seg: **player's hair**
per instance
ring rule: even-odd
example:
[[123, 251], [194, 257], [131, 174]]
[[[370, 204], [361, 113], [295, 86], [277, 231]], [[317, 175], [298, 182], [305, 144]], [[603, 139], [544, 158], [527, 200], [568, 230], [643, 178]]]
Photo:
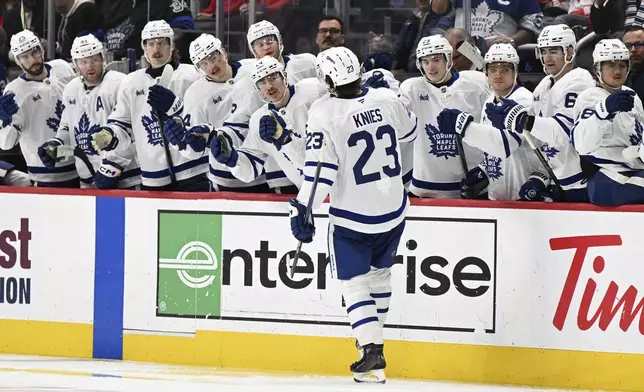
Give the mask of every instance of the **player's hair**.
[[[361, 79], [358, 79], [350, 83], [340, 86], [336, 86], [333, 92], [334, 95], [339, 98], [351, 98], [357, 95], [360, 90], [361, 83], [362, 83]], [[327, 75], [325, 79], [326, 84], [331, 87], [333, 86], [333, 82], [331, 78]]]
[[[644, 31], [644, 27], [637, 25], [629, 25], [631, 26], [627, 26], [624, 30], [624, 35], [627, 33], [637, 31]], [[623, 38], [623, 35], [622, 36]]]
[[344, 25], [343, 21], [339, 18], [335, 16], [332, 16], [328, 15], [324, 17], [318, 22], [318, 27], [316, 28], [319, 28], [319, 24], [323, 22], [324, 21], [336, 21], [339, 23], [340, 27], [341, 33], [344, 33]]

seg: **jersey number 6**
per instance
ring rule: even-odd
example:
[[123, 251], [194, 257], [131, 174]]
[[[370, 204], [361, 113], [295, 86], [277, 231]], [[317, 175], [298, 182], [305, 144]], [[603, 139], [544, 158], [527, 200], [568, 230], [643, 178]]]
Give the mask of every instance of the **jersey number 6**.
[[[365, 149], [357, 160], [353, 170], [356, 184], [359, 185], [381, 180], [381, 176], [380, 172], [364, 174], [364, 168], [371, 157], [375, 150], [375, 144], [373, 135], [369, 132], [365, 130], [353, 134], [348, 138], [348, 147], [355, 147], [361, 139], [365, 141]], [[401, 169], [398, 154], [396, 150], [396, 131], [389, 125], [384, 125], [377, 128], [375, 136], [377, 140], [382, 140], [386, 134], [391, 142], [389, 147], [385, 148], [385, 153], [389, 156], [393, 157], [394, 163], [394, 167], [386, 166], [382, 167], [382, 172], [389, 177], [394, 177], [400, 175]]]

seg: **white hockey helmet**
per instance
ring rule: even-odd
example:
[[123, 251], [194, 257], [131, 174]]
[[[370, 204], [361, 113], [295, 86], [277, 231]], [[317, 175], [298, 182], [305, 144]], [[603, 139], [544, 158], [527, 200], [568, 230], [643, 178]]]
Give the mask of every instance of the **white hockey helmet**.
[[286, 76], [285, 72], [284, 67], [278, 60], [271, 56], [267, 56], [257, 60], [254, 65], [251, 75], [251, 79], [256, 88], [258, 88], [257, 84], [265, 77], [275, 73], [279, 73], [283, 78], [286, 85]]
[[75, 60], [89, 57], [100, 54], [104, 57], [104, 47], [101, 41], [99, 41], [93, 34], [88, 34], [88, 35], [77, 37], [74, 40], [71, 49], [71, 56], [72, 60]]
[[322, 79], [326, 83], [327, 77], [331, 79], [333, 85], [329, 87], [332, 92], [338, 87], [346, 85], [361, 79], [361, 65], [357, 57], [352, 51], [345, 47], [332, 47], [320, 53], [316, 67], [318, 71], [318, 77]]
[[19, 55], [31, 50], [35, 48], [39, 48], [44, 53], [43, 47], [39, 38], [32, 32], [28, 30], [24, 30], [12, 36], [10, 42], [10, 47], [11, 53], [14, 57], [17, 63], [19, 63], [17, 59]]
[[561, 47], [565, 51], [568, 47], [572, 47], [575, 51], [577, 42], [575, 34], [570, 27], [564, 24], [557, 25], [553, 25], [544, 27], [537, 40], [536, 56], [540, 59], [540, 53], [539, 49], [550, 47]]
[[215, 52], [219, 52], [221, 54], [225, 56], [225, 52], [223, 49], [222, 42], [217, 38], [210, 34], [203, 34], [197, 38], [190, 43], [189, 52], [192, 63], [198, 68], [198, 63], [207, 57]]
[[446, 72], [443, 79], [446, 79], [450, 72], [453, 64], [452, 60], [453, 56], [453, 48], [447, 39], [440, 35], [431, 35], [433, 36], [423, 37], [419, 42], [416, 49], [416, 65], [421, 74], [426, 77], [424, 69], [423, 70], [421, 59], [429, 55], [442, 54], [444, 55], [447, 63]]
[[630, 58], [629, 51], [621, 40], [617, 39], [603, 39], [597, 43], [593, 51], [593, 61], [595, 72], [600, 82], [605, 85], [607, 84], [603, 80], [601, 73], [601, 63], [607, 61], [627, 61], [627, 74], [630, 70]]
[[510, 44], [498, 43], [491, 46], [484, 57], [484, 62], [487, 67], [488, 64], [501, 62], [502, 63], [510, 63], [514, 65], [515, 71], [518, 70], [518, 66], [520, 62], [518, 54], [515, 48]]
[[277, 37], [279, 54], [281, 56], [283, 49], [283, 42], [281, 34], [279, 30], [275, 25], [268, 21], [264, 20], [256, 23], [250, 26], [247, 33], [247, 43], [250, 50], [254, 57], [257, 57], [252, 45], [254, 41], [260, 38], [273, 35]]
[[174, 32], [170, 25], [164, 20], [157, 20], [153, 21], [149, 21], [144, 27], [141, 34], [141, 38], [143, 49], [145, 49], [144, 42], [149, 39], [160, 38], [168, 38], [172, 44], [174, 40]]

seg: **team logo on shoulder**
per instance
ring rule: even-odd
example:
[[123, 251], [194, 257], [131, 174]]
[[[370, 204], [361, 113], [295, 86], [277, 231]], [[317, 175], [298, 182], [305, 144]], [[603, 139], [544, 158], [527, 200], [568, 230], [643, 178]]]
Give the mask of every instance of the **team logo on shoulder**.
[[145, 95], [145, 91], [144, 89], [140, 89], [135, 91], [136, 96], [141, 96]]
[[551, 146], [547, 143], [543, 143], [540, 148], [547, 158], [550, 159], [554, 158], [559, 151], [559, 150], [554, 147]]
[[88, 116], [84, 112], [81, 118], [77, 127], [74, 127], [74, 135], [77, 145], [88, 155], [98, 155], [97, 151], [93, 147], [89, 135], [99, 127], [98, 125], [91, 125]]
[[46, 120], [47, 125], [52, 131], [57, 132], [60, 122], [64, 108], [63, 102], [61, 100], [57, 100], [55, 110], [54, 117], [51, 117]]
[[440, 132], [438, 128], [431, 124], [426, 124], [425, 129], [431, 144], [429, 153], [437, 157], [445, 157], [446, 160], [451, 157], [455, 157], [459, 154], [456, 145], [456, 135], [452, 134], [445, 134]]
[[501, 158], [484, 153], [484, 158], [483, 163], [486, 169], [487, 174], [490, 179], [494, 181], [495, 180], [499, 180], [503, 175], [501, 166], [502, 160]]
[[69, 105], [75, 105], [76, 103], [76, 99], [69, 99], [68, 102]]
[[42, 99], [41, 95], [39, 94], [35, 94], [32, 98], [33, 102], [37, 102], [37, 101]]
[[144, 115], [141, 119], [142, 124], [147, 133], [148, 141], [149, 145], [162, 145], [161, 129], [158, 118], [154, 112], [151, 112], [149, 116]]
[[430, 99], [429, 94], [421, 94], [419, 97], [420, 101], [430, 101]]
[[635, 133], [631, 134], [629, 138], [631, 145], [640, 145], [642, 142], [642, 137], [643, 127], [639, 120], [635, 120]]
[[213, 104], [215, 104], [215, 105], [223, 101], [223, 99], [220, 95], [218, 96], [217, 97], [212, 99]]

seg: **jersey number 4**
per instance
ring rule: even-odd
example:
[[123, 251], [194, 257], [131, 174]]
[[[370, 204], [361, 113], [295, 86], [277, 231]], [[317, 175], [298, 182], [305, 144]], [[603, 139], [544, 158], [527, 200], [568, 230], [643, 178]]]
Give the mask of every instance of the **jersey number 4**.
[[[381, 180], [381, 172], [376, 172], [365, 174], [363, 170], [370, 159], [376, 148], [373, 134], [364, 130], [351, 135], [348, 140], [348, 146], [353, 147], [357, 146], [359, 141], [363, 140], [365, 143], [365, 148], [353, 168], [354, 175], [356, 184], [359, 185]], [[377, 140], [383, 140], [384, 136], [388, 136], [391, 145], [385, 149], [385, 153], [393, 158], [393, 167], [387, 166], [382, 167], [382, 173], [388, 177], [394, 177], [400, 175], [401, 169], [398, 154], [396, 148], [396, 133], [393, 127], [389, 125], [378, 126], [375, 136]]]

